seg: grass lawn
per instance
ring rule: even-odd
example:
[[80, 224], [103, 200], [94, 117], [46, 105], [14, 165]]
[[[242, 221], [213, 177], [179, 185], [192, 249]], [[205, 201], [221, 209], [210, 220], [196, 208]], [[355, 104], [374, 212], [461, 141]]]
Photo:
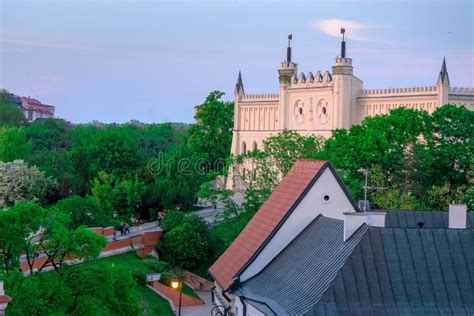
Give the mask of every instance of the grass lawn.
[[[78, 269], [98, 264], [112, 265], [118, 267], [124, 268], [131, 272], [133, 276], [153, 272], [144, 262], [140, 257], [133, 253], [126, 253], [128, 254], [119, 255], [87, 262], [73, 267]], [[146, 306], [147, 310], [147, 315], [164, 315], [162, 316], [174, 315], [167, 301], [151, 290], [144, 285], [137, 284], [137, 295], [141, 302], [141, 306]], [[189, 287], [186, 284], [183, 288], [183, 293], [185, 293], [196, 298], [200, 297]], [[145, 260], [157, 260], [148, 258]]]

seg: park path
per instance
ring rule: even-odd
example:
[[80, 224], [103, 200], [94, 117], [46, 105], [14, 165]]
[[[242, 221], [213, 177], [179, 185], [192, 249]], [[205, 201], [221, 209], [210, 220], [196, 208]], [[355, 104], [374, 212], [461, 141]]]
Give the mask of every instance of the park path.
[[211, 292], [205, 291], [195, 291], [196, 294], [203, 300], [205, 304], [191, 307], [186, 307], [181, 309], [181, 315], [184, 316], [210, 316], [211, 314], [211, 310], [213, 306], [211, 299]]
[[[202, 208], [196, 211], [194, 211], [194, 213], [204, 219], [204, 221], [208, 223], [209, 226], [213, 226], [219, 224], [219, 223], [215, 221], [215, 216], [218, 215], [222, 214], [225, 210], [225, 206], [221, 203], [217, 203], [216, 207], [210, 206]], [[242, 205], [244, 198], [242, 194], [240, 193], [236, 193], [232, 198], [238, 205]]]

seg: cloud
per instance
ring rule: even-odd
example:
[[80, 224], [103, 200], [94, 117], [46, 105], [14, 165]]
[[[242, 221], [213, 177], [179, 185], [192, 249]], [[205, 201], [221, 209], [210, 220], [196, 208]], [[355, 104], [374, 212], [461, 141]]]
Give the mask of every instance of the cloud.
[[327, 19], [316, 21], [311, 23], [311, 28], [321, 31], [330, 36], [337, 37], [341, 37], [340, 29], [345, 28], [349, 39], [353, 40], [366, 41], [373, 41], [366, 33], [365, 31], [371, 29], [372, 26], [354, 21], [349, 20], [333, 19]]

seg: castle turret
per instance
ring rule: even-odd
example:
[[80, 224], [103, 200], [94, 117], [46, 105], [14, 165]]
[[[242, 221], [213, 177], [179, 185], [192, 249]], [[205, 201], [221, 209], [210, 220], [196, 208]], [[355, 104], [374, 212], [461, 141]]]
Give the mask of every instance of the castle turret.
[[336, 57], [334, 65], [332, 66], [333, 80], [335, 116], [335, 125], [339, 128], [349, 128], [353, 124], [358, 123], [360, 115], [355, 101], [358, 93], [362, 88], [362, 82], [353, 75], [352, 59], [347, 57], [346, 56], [346, 52], [345, 29], [341, 28], [341, 32], [342, 36], [340, 57]]
[[280, 64], [280, 68], [278, 70], [279, 74], [280, 90], [279, 96], [280, 98], [280, 106], [279, 121], [278, 125], [280, 129], [288, 128], [289, 124], [288, 106], [285, 105], [289, 104], [287, 89], [290, 86], [292, 77], [297, 75], [297, 64], [292, 61], [292, 46], [291, 48], [292, 40], [292, 33], [288, 37], [288, 43], [286, 60]]
[[341, 44], [341, 52], [340, 57], [336, 57], [335, 63], [332, 67], [333, 76], [334, 75], [352, 75], [353, 73], [352, 60], [351, 58], [346, 58], [346, 50], [345, 33], [345, 29], [341, 28], [342, 39]]
[[438, 102], [438, 106], [441, 106], [448, 103], [449, 89], [450, 86], [449, 77], [447, 70], [445, 58], [443, 58], [443, 61], [441, 69], [438, 78], [437, 82]]
[[280, 67], [278, 71], [279, 73], [279, 78], [280, 86], [285, 86], [289, 85], [291, 80], [292, 76], [297, 74], [297, 64], [293, 62], [292, 61], [292, 50], [291, 46], [292, 38], [292, 34], [288, 35], [288, 39], [287, 56], [285, 61], [280, 64]]

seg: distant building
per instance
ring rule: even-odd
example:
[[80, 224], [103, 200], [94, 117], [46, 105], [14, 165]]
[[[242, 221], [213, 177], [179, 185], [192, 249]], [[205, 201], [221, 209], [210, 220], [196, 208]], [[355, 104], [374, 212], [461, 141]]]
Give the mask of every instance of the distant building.
[[[274, 94], [247, 94], [244, 90], [244, 85], [240, 71], [234, 93], [234, 121], [231, 154], [237, 156], [254, 149], [261, 149], [265, 139], [286, 129], [295, 131], [304, 136], [311, 135], [330, 137], [334, 130], [340, 128], [348, 129], [355, 124], [359, 124], [366, 117], [389, 113], [393, 109], [404, 107], [419, 110], [424, 110], [431, 113], [446, 103], [464, 105], [469, 109], [474, 110], [474, 88], [451, 87], [445, 60], [444, 59], [435, 85], [420, 87], [373, 89], [366, 89], [362, 81], [353, 72], [352, 58], [347, 57], [345, 38], [342, 42], [340, 56], [336, 57], [331, 71], [318, 71], [298, 74], [298, 64], [291, 59], [291, 37], [289, 37], [286, 60], [281, 63], [279, 69], [279, 91]], [[238, 182], [230, 172], [226, 186], [230, 189], [239, 189]]]
[[55, 107], [50, 105], [43, 104], [38, 100], [33, 98], [27, 97], [20, 97], [21, 102], [20, 106], [23, 113], [26, 119], [30, 122], [35, 121], [36, 119], [49, 118], [54, 118]]
[[467, 214], [466, 205], [451, 205], [448, 212], [394, 211], [362, 212], [355, 202], [329, 162], [302, 160], [297, 162], [235, 240], [211, 267], [208, 271], [214, 280], [213, 302], [236, 316], [289, 315], [474, 315], [474, 214]]

